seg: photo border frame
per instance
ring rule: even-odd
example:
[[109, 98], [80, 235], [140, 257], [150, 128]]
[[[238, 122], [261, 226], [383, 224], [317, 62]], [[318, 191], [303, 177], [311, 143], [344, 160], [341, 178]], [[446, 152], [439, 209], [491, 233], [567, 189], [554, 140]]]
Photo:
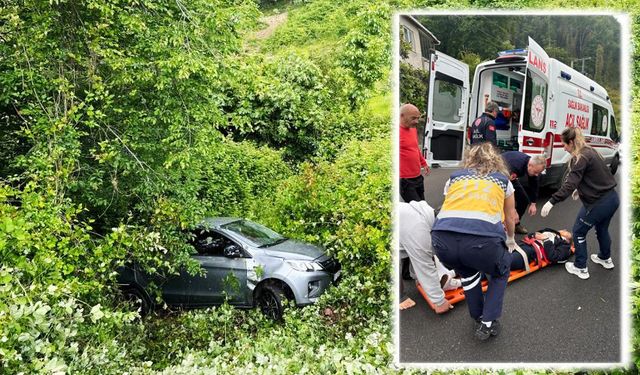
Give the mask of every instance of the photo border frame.
[[[629, 368], [632, 363], [631, 355], [633, 334], [631, 316], [631, 211], [630, 207], [631, 189], [628, 179], [632, 172], [631, 117], [631, 92], [632, 88], [631, 55], [631, 14], [613, 10], [605, 11], [595, 9], [582, 11], [571, 11], [556, 9], [482, 10], [417, 10], [409, 9], [395, 12], [392, 17], [392, 87], [393, 91], [392, 116], [393, 188], [392, 195], [393, 203], [392, 220], [393, 224], [392, 243], [392, 318], [393, 322], [392, 337], [394, 346], [393, 355], [393, 362], [396, 367], [403, 368], [437, 370], [455, 370], [478, 369], [496, 370], [513, 369], [546, 370], [597, 370]], [[621, 58], [620, 65], [620, 90], [621, 96], [620, 107], [622, 140], [620, 149], [621, 161], [621, 194], [620, 215], [621, 255], [620, 264], [621, 268], [620, 293], [621, 313], [620, 362], [602, 363], [539, 363], [535, 362], [499, 363], [452, 363], [444, 362], [422, 363], [400, 363], [400, 317], [398, 289], [400, 280], [399, 275], [399, 216], [397, 206], [399, 199], [399, 103], [400, 99], [399, 88], [400, 37], [399, 22], [401, 15], [422, 16], [434, 15], [501, 16], [613, 16], [620, 25]]]

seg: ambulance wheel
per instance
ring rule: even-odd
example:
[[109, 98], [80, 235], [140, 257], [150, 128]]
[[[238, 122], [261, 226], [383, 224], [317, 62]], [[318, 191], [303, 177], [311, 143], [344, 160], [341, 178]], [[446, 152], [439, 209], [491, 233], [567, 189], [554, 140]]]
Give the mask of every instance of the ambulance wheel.
[[615, 175], [618, 169], [620, 162], [619, 157], [620, 156], [616, 154], [612, 161], [610, 165], [610, 170], [613, 176], [614, 175]]
[[554, 190], [557, 190], [561, 188], [568, 176], [570, 170], [565, 165], [564, 167], [564, 171], [563, 171], [561, 179], [557, 180], [552, 186], [553, 191]]

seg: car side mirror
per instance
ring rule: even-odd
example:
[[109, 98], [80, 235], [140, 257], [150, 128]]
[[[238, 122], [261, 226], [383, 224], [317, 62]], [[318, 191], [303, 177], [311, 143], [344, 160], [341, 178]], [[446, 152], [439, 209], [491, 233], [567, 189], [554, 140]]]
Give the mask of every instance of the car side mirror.
[[237, 258], [242, 256], [242, 251], [240, 247], [241, 246], [236, 245], [235, 243], [224, 248], [224, 252], [223, 252], [225, 257], [233, 258]]

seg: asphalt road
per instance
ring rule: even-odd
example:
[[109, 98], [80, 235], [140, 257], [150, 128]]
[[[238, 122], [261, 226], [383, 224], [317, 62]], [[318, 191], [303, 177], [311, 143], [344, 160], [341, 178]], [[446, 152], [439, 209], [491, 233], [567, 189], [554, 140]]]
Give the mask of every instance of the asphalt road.
[[[418, 304], [414, 307], [400, 312], [399, 330], [400, 363], [573, 363], [584, 364], [587, 368], [589, 364], [621, 362], [622, 344], [621, 320], [622, 272], [620, 265], [621, 251], [620, 217], [622, 212], [619, 208], [610, 225], [610, 232], [612, 236], [612, 258], [616, 267], [612, 270], [606, 270], [588, 260], [590, 279], [583, 280], [566, 272], [562, 264], [547, 267], [509, 284], [506, 290], [501, 321], [502, 329], [501, 334], [482, 343], [473, 336], [473, 322], [469, 315], [465, 301], [459, 302], [451, 312], [438, 316], [430, 309], [412, 281], [404, 281], [407, 293]], [[523, 224], [531, 231], [547, 227], [557, 229], [571, 229], [580, 206], [580, 202], [569, 199], [554, 206], [547, 218], [525, 216]], [[425, 181], [427, 202], [435, 208], [441, 206], [443, 199], [443, 187], [452, 169], [433, 169]], [[589, 254], [596, 253], [598, 248], [594, 229], [587, 237]], [[537, 203], [539, 212], [552, 192], [542, 190]]]

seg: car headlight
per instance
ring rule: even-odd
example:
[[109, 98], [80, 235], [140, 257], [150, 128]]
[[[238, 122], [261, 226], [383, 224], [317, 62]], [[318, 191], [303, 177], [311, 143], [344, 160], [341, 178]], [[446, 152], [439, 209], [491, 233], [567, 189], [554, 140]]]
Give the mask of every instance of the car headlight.
[[295, 270], [304, 272], [308, 272], [319, 271], [323, 270], [322, 266], [319, 263], [311, 261], [295, 260], [285, 260], [285, 262], [289, 265]]

